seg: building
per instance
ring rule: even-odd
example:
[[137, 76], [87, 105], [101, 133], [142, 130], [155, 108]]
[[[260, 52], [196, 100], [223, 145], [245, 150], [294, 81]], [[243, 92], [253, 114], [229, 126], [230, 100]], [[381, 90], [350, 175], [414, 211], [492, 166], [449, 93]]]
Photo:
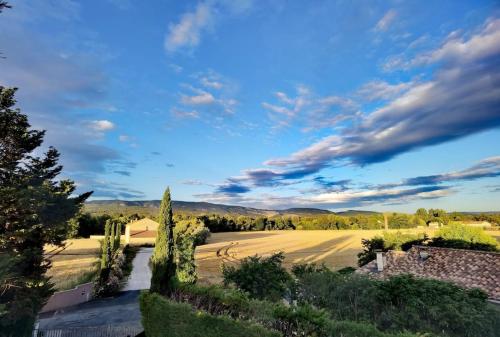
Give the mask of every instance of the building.
[[157, 231], [159, 224], [156, 222], [148, 218], [143, 218], [143, 219], [132, 222], [126, 225], [125, 232], [125, 242], [128, 243], [137, 244], [154, 243], [156, 238]]
[[479, 251], [421, 246], [413, 246], [408, 252], [390, 251], [386, 253], [377, 253], [377, 259], [358, 269], [359, 273], [367, 274], [381, 279], [400, 274], [411, 274], [419, 277], [428, 278], [451, 282], [466, 288], [480, 288], [488, 294], [489, 299], [495, 302], [500, 302], [500, 253]]

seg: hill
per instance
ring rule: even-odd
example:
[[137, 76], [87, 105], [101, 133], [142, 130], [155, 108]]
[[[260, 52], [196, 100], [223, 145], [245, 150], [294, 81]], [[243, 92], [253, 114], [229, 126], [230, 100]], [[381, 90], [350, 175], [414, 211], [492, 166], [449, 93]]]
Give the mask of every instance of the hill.
[[[173, 201], [173, 210], [179, 212], [193, 214], [209, 214], [232, 215], [261, 216], [290, 215], [298, 215], [302, 216], [309, 215], [319, 215], [336, 214], [349, 216], [359, 214], [375, 214], [376, 212], [350, 210], [343, 212], [335, 213], [328, 210], [313, 208], [291, 208], [283, 210], [260, 209], [241, 206], [236, 206], [203, 202]], [[152, 216], [156, 216], [158, 212], [160, 204], [160, 200], [127, 201], [122, 200], [95, 200], [85, 203], [85, 211], [95, 214], [129, 214], [138, 213]]]

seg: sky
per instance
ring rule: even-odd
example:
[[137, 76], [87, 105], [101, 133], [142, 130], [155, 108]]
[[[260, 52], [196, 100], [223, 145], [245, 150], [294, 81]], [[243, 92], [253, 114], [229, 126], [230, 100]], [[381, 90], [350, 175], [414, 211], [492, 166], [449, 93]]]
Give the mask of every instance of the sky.
[[175, 200], [200, 201], [274, 209], [313, 207], [334, 210], [356, 209], [413, 212], [419, 207], [442, 208], [451, 211], [500, 211], [500, 7], [498, 1], [363, 1], [201, 0], [197, 1], [67, 0], [10, 0], [11, 8], [0, 13], [0, 85], [17, 87], [18, 108], [28, 115], [33, 128], [47, 130], [44, 144], [60, 150], [64, 177], [76, 181], [79, 192], [93, 190], [93, 199], [158, 200], [168, 185]]

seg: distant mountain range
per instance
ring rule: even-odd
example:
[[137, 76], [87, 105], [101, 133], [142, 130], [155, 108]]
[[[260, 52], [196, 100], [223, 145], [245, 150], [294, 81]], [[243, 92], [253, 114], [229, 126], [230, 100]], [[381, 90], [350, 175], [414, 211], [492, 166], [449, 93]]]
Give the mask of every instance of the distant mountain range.
[[[313, 208], [291, 208], [283, 210], [260, 209], [248, 207], [227, 205], [203, 202], [173, 201], [173, 210], [185, 213], [196, 214], [243, 215], [252, 216], [294, 215], [311, 215], [334, 214], [349, 216], [363, 214], [376, 214], [377, 212], [354, 210], [350, 210], [342, 212], [332, 212], [328, 210]], [[121, 213], [125, 214], [138, 213], [156, 215], [159, 209], [161, 200], [128, 201], [120, 200], [94, 200], [88, 201], [85, 205], [85, 211], [96, 214], [110, 213], [112, 214]]]

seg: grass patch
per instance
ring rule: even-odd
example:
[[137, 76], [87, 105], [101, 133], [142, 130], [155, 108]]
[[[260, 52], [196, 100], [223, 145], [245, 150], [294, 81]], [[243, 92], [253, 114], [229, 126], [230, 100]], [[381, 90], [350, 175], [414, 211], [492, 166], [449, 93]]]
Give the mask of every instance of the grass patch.
[[59, 280], [56, 285], [57, 291], [62, 291], [72, 289], [81, 284], [92, 282], [96, 280], [99, 270], [99, 263], [100, 262], [96, 261], [91, 268], [85, 270], [81, 270], [75, 273], [71, 274], [71, 276], [65, 280]]

